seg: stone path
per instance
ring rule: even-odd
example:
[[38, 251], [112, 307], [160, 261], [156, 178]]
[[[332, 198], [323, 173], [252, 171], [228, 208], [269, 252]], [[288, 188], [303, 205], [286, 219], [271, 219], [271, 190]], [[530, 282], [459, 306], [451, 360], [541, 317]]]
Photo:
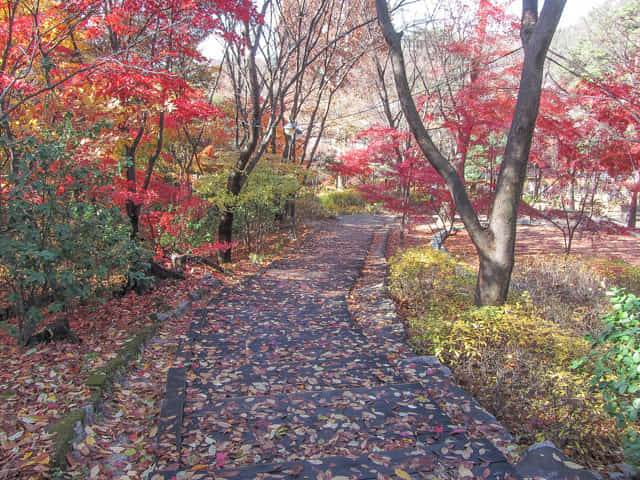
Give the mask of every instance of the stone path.
[[297, 253], [217, 296], [204, 311], [199, 312], [168, 376], [166, 398], [159, 429], [159, 470], [152, 478], [286, 479], [331, 478], [383, 479], [388, 478], [519, 478], [499, 448], [503, 450], [509, 440], [504, 430], [453, 382], [446, 369], [427, 359], [413, 358], [404, 343], [389, 301], [380, 296], [380, 285], [364, 285], [359, 291], [360, 309], [352, 315], [346, 298], [366, 263], [380, 275], [385, 234], [392, 225], [384, 217], [356, 216], [341, 219], [307, 241]]

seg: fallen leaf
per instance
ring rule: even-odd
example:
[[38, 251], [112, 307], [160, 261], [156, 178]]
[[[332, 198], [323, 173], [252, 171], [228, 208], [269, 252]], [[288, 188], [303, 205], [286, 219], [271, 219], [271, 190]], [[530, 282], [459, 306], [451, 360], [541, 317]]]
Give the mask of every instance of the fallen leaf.
[[90, 478], [97, 478], [99, 473], [100, 473], [100, 465], [96, 464], [98, 465], [93, 466], [90, 471]]
[[398, 477], [404, 480], [410, 480], [412, 477], [405, 471], [401, 469], [395, 469], [394, 472]]
[[460, 465], [458, 469], [458, 477], [461, 478], [469, 477], [473, 477], [473, 472], [467, 468], [461, 465]]
[[571, 461], [564, 461], [563, 463], [566, 467], [577, 470], [581, 470], [585, 468], [584, 467]]
[[225, 464], [228, 454], [227, 452], [220, 452], [216, 453], [216, 466], [219, 468], [223, 468]]

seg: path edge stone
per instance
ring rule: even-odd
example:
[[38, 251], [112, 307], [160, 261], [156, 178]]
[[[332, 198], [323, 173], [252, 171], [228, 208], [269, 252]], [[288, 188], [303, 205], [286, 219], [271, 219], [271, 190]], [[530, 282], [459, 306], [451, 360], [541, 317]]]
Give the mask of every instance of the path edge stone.
[[[445, 406], [445, 411], [451, 415], [450, 408], [464, 408], [473, 424], [468, 426], [478, 430], [489, 441], [515, 466], [520, 459], [514, 439], [504, 427], [469, 394], [458, 385], [451, 371], [436, 356], [416, 356], [408, 345], [405, 327], [398, 315], [396, 307], [387, 290], [388, 270], [388, 263], [386, 259], [386, 250], [392, 229], [397, 228], [397, 221], [385, 226], [386, 232], [381, 236], [379, 231], [374, 233], [363, 267], [348, 297], [362, 303], [377, 293], [378, 300], [371, 304], [371, 311], [367, 308], [352, 313], [353, 320], [363, 331], [366, 335], [374, 337], [384, 335], [391, 337], [394, 343], [400, 342], [406, 347], [405, 351], [399, 350], [391, 352], [398, 356], [396, 363], [399, 374], [407, 382], [418, 381], [424, 385], [429, 385], [430, 378], [437, 382], [444, 392], [443, 403], [446, 399], [445, 394], [464, 400], [465, 405], [451, 404]], [[361, 319], [365, 315], [371, 318], [371, 312], [378, 318], [372, 321]], [[437, 239], [443, 243], [447, 235], [440, 235]], [[363, 281], [363, 275], [368, 275], [373, 281]], [[386, 326], [376, 328], [376, 322]], [[377, 288], [379, 292], [371, 292]]]

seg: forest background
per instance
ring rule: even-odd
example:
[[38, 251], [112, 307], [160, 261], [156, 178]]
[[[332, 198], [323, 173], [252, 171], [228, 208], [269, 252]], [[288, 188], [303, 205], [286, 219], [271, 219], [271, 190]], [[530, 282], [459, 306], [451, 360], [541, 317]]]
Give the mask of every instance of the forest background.
[[[434, 230], [454, 232], [456, 207], [453, 197], [409, 133], [395, 91], [390, 62], [373, 3], [364, 1], [268, 1], [255, 5], [247, 1], [20, 1], [0, 3], [0, 260], [0, 290], [7, 345], [21, 351], [45, 338], [35, 333], [50, 321], [69, 336], [69, 311], [135, 290], [142, 294], [158, 277], [189, 278], [192, 263], [203, 264], [221, 278], [230, 271], [225, 265], [245, 255], [260, 263], [269, 238], [294, 236], [305, 219], [338, 212], [382, 209], [400, 215], [403, 231], [413, 222], [428, 222]], [[583, 232], [636, 233], [640, 108], [639, 74], [640, 2], [629, 0], [592, 12], [584, 23], [558, 32], [548, 53], [539, 113], [520, 208], [521, 217], [551, 225], [563, 236], [565, 253], [570, 253], [574, 239]], [[507, 1], [462, 1], [424, 3], [421, 17], [405, 16], [402, 41], [410, 85], [422, 122], [458, 171], [479, 219], [489, 218], [522, 67], [521, 24]], [[207, 60], [198, 48], [211, 35], [224, 40], [215, 60]], [[4, 443], [24, 431], [16, 424], [4, 429]]]

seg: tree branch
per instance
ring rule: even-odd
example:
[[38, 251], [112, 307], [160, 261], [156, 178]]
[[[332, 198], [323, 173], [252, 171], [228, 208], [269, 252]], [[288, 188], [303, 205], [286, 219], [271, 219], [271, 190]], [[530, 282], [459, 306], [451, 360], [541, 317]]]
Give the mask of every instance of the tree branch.
[[385, 39], [389, 47], [395, 81], [401, 106], [411, 130], [423, 153], [445, 182], [453, 197], [460, 215], [475, 245], [480, 248], [489, 248], [489, 240], [484, 229], [481, 225], [468, 197], [462, 180], [453, 166], [438, 149], [424, 126], [411, 94], [405, 68], [400, 35], [394, 30], [389, 13], [386, 0], [376, 0], [378, 19]]

